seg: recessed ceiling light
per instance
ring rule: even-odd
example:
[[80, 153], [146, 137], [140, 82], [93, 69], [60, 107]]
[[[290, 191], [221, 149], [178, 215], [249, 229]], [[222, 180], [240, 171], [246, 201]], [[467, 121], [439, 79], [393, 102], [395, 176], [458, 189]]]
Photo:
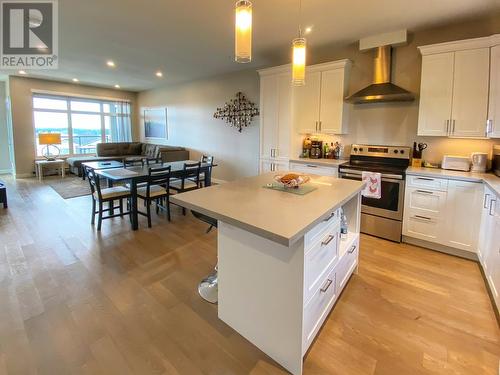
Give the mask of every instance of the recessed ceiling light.
[[18, 74], [23, 75], [27, 75], [28, 73], [27, 72], [23, 70], [19, 70], [18, 73]]
[[77, 82], [79, 82], [79, 79], [75, 78], [73, 78], [72, 81], [76, 83]]
[[116, 88], [119, 89], [120, 87], [121, 86], [117, 84], [113, 86]]
[[109, 60], [106, 62], [107, 66], [112, 67], [116, 67], [116, 64], [113, 62], [115, 61]]
[[162, 76], [163, 78], [163, 73], [161, 71], [157, 71], [155, 74], [156, 76], [161, 78]]
[[313, 27], [311, 26], [307, 27], [305, 29], [305, 34], [308, 34], [312, 32]]

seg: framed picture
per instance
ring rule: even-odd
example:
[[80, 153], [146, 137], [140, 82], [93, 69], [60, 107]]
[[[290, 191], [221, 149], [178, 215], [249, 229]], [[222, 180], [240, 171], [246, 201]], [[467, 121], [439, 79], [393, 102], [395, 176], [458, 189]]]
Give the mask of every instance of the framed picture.
[[143, 108], [144, 135], [145, 139], [158, 140], [168, 140], [167, 107], [156, 107], [154, 108]]

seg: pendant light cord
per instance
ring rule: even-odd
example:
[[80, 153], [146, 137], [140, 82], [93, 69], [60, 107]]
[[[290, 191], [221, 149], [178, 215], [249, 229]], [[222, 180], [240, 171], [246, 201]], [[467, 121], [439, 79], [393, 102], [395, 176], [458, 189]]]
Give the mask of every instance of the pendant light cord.
[[299, 38], [303, 37], [302, 36], [301, 21], [302, 5], [302, 0], [299, 0], [299, 11], [298, 16], [299, 20], [298, 18], [299, 28]]

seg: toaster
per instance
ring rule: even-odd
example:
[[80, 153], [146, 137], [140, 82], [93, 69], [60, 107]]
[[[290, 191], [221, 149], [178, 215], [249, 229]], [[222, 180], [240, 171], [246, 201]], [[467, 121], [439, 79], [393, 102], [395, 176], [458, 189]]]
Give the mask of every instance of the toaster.
[[470, 169], [470, 161], [469, 157], [449, 155], [444, 155], [442, 161], [441, 169], [442, 167], [442, 169], [462, 171], [469, 171]]

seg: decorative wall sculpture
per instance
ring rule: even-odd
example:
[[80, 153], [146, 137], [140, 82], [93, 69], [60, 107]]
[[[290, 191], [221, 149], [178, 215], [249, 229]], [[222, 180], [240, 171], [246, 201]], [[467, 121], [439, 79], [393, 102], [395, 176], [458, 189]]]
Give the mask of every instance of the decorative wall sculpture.
[[238, 92], [235, 99], [231, 99], [230, 101], [225, 103], [224, 107], [218, 108], [214, 114], [214, 118], [223, 120], [231, 126], [237, 128], [239, 132], [242, 132], [243, 127], [248, 127], [254, 117], [259, 115], [259, 111], [255, 104], [247, 99], [241, 92]]

